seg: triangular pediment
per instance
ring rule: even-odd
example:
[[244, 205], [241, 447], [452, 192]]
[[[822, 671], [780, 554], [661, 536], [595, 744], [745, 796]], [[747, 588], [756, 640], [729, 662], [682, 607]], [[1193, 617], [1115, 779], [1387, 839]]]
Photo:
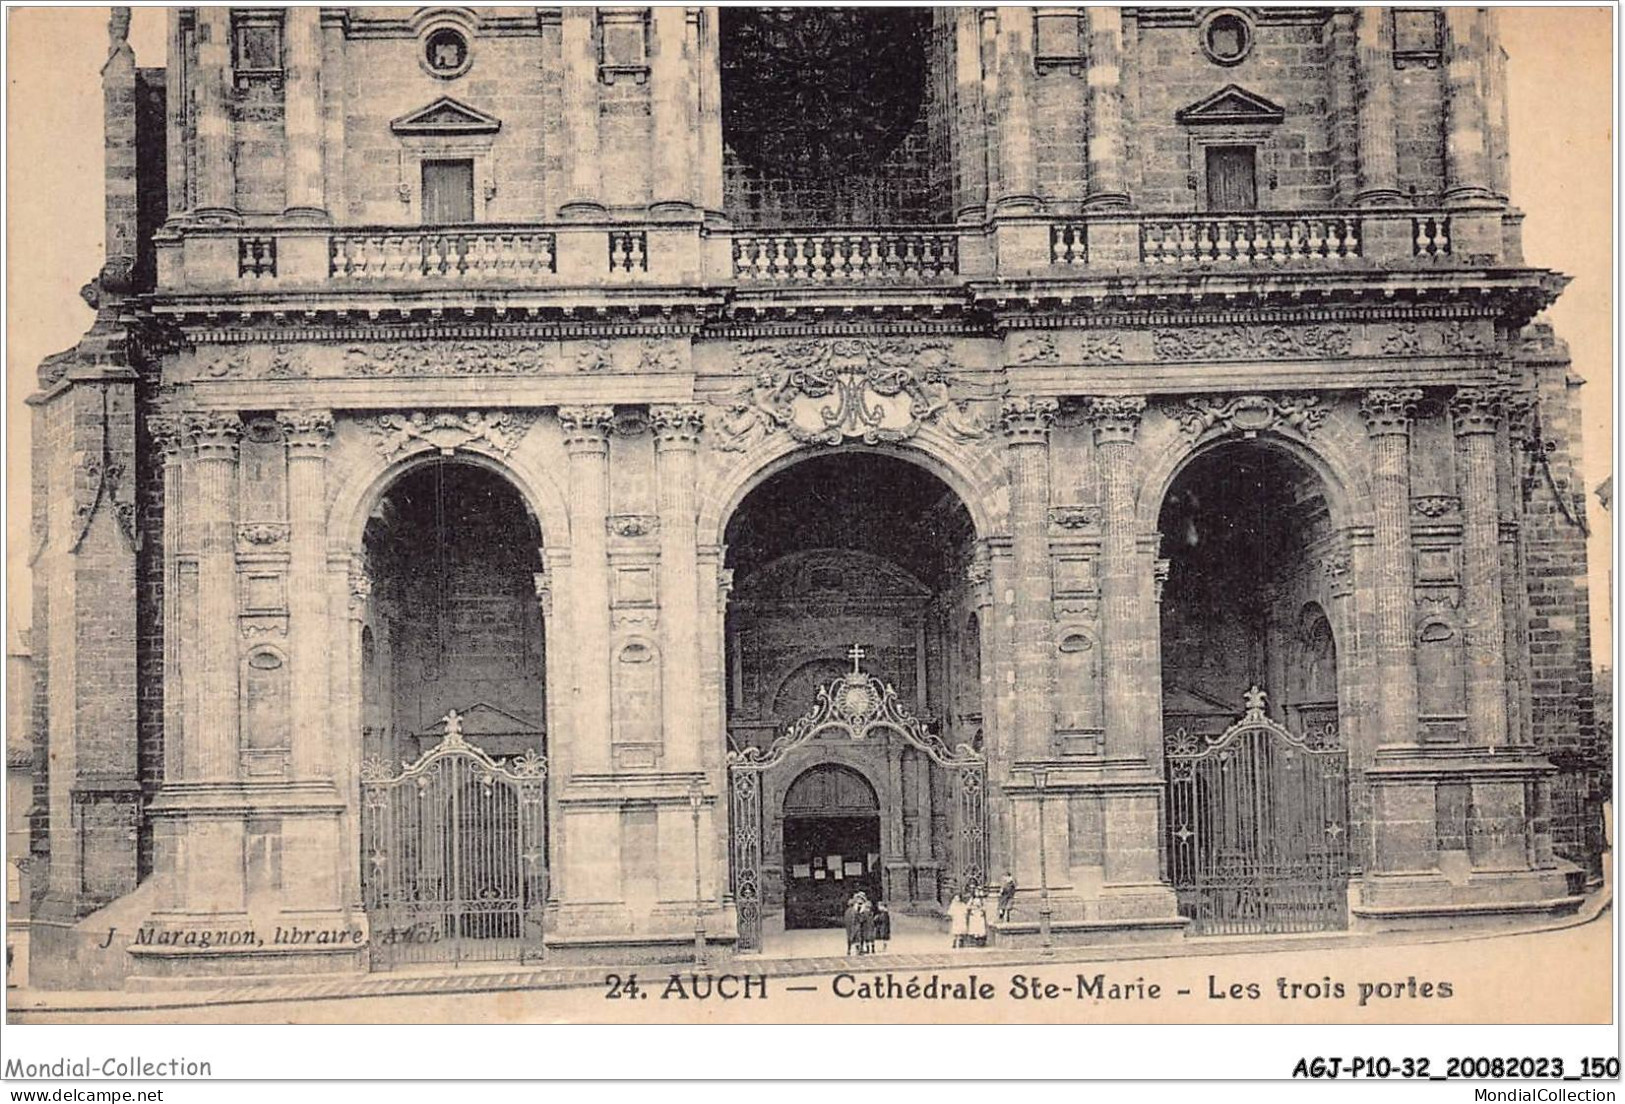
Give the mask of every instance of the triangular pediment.
[[[540, 734], [544, 729], [535, 721], [484, 702], [478, 702], [457, 711], [460, 719], [462, 737], [479, 747], [481, 737]], [[445, 722], [443, 718], [418, 736], [435, 738], [444, 737], [446, 730]]]
[[1278, 124], [1284, 120], [1284, 108], [1263, 97], [1232, 84], [1176, 112], [1176, 121], [1189, 125], [1218, 124]]
[[501, 120], [449, 97], [443, 97], [428, 105], [392, 121], [390, 130], [399, 135], [459, 135], [496, 133], [500, 128]]

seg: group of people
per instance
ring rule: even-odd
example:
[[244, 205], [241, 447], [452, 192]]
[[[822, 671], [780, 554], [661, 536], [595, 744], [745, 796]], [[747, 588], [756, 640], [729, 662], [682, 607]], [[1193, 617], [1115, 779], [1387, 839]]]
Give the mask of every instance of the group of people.
[[[876, 953], [877, 948], [884, 952], [891, 937], [892, 917], [883, 901], [870, 901], [866, 892], [858, 891], [849, 898], [844, 913], [848, 955]], [[968, 884], [962, 891], [956, 892], [947, 908], [953, 948], [986, 947], [988, 938], [988, 902], [991, 886]], [[997, 920], [1009, 921], [1018, 886], [1012, 874], [1007, 871], [998, 887], [996, 900]]]
[[[955, 894], [948, 907], [948, 914], [953, 948], [986, 947], [988, 934], [987, 905], [989, 886], [967, 885], [963, 891]], [[1002, 879], [997, 896], [997, 918], [1001, 921], [1009, 920], [1018, 885], [1008, 870]]]
[[877, 946], [883, 952], [891, 937], [891, 915], [883, 901], [870, 901], [866, 893], [858, 891], [849, 899], [844, 914], [848, 955], [875, 953]]

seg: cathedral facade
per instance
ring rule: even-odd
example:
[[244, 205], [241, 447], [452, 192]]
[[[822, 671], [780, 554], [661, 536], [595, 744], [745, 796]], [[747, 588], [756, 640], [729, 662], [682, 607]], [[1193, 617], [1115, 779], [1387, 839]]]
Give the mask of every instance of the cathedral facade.
[[79, 345], [44, 362], [33, 404], [33, 975], [36, 984], [177, 984], [190, 977], [385, 970], [405, 963], [639, 961], [759, 950], [786, 928], [831, 924], [855, 890], [918, 917], [1013, 876], [1017, 899], [991, 937], [1005, 946], [1485, 923], [1576, 909], [1599, 859], [1604, 746], [1594, 727], [1576, 400], [1564, 347], [1539, 320], [1564, 278], [1524, 264], [1507, 182], [1505, 59], [1488, 9], [1168, 8], [715, 9], [676, 8], [173, 8], [165, 68], [137, 68], [117, 9], [105, 69], [108, 263], [87, 291], [98, 319]]

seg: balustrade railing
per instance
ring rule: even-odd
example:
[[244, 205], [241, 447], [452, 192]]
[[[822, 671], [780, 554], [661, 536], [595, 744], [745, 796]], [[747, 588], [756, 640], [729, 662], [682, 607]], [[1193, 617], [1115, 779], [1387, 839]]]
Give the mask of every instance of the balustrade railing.
[[266, 236], [243, 237], [238, 240], [238, 277], [250, 276], [255, 277], [269, 276], [273, 277], [277, 275], [277, 243], [274, 237]]
[[831, 283], [932, 281], [954, 276], [959, 272], [958, 239], [954, 232], [932, 231], [855, 230], [848, 232], [806, 232], [785, 230], [765, 232], [736, 232], [733, 237], [733, 266], [736, 279], [753, 282], [827, 282]]
[[1430, 257], [1448, 256], [1452, 253], [1450, 217], [1443, 215], [1431, 214], [1412, 217], [1413, 256]]
[[648, 271], [648, 237], [645, 231], [613, 231], [608, 234], [609, 252], [608, 261], [610, 272]]
[[350, 232], [331, 235], [329, 275], [344, 279], [386, 281], [510, 279], [551, 274], [557, 271], [556, 238], [552, 232], [495, 229], [472, 231]]
[[1147, 264], [1192, 265], [1259, 265], [1286, 264], [1358, 258], [1363, 254], [1360, 218], [1337, 214], [1294, 214], [1274, 216], [1147, 215], [1141, 219], [1141, 260]]
[[1081, 265], [1088, 262], [1088, 223], [1080, 221], [1068, 221], [1053, 223], [1050, 231], [1051, 263], [1064, 266]]

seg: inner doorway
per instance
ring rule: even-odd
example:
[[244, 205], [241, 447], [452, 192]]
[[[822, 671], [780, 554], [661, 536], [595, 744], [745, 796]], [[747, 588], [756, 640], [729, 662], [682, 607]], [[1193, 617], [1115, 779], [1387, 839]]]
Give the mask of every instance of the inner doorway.
[[783, 851], [786, 871], [784, 928], [793, 929], [841, 926], [847, 901], [860, 890], [872, 901], [882, 900], [881, 835], [878, 801], [873, 788], [856, 770], [828, 763], [811, 768], [799, 776], [786, 794], [783, 823]]

